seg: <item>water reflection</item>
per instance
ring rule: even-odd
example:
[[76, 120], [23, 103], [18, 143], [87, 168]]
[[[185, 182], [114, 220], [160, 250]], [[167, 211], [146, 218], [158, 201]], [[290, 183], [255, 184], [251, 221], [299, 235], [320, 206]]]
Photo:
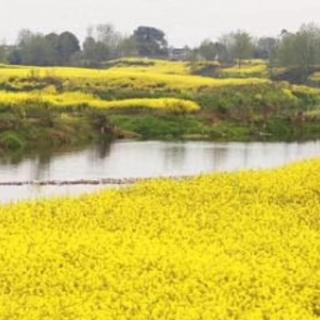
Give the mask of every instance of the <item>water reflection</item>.
[[173, 168], [178, 166], [179, 167], [183, 167], [186, 156], [186, 147], [183, 145], [177, 145], [175, 146], [164, 146], [163, 151], [164, 165], [167, 171], [169, 171]]
[[[115, 143], [93, 146], [83, 150], [61, 153], [45, 153], [27, 158], [16, 159], [0, 158], [0, 181], [45, 180], [68, 180], [87, 179], [116, 178], [193, 175], [218, 171], [230, 171], [246, 169], [258, 169], [278, 166], [291, 162], [314, 157], [320, 157], [320, 142], [294, 143], [220, 143], [198, 142], [173, 143], [152, 141], [148, 142], [124, 141]], [[0, 187], [0, 201], [4, 202], [8, 201], [61, 194], [66, 195], [82, 193], [87, 190], [89, 192], [98, 189], [86, 186], [70, 187]]]

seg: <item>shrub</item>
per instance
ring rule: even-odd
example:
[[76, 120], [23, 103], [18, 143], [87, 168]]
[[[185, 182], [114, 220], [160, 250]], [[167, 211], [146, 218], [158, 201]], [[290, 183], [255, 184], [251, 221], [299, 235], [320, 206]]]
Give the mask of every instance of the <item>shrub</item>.
[[4, 147], [5, 149], [16, 150], [23, 149], [25, 145], [24, 141], [15, 133], [13, 132], [5, 132], [7, 133], [0, 134], [0, 146]]

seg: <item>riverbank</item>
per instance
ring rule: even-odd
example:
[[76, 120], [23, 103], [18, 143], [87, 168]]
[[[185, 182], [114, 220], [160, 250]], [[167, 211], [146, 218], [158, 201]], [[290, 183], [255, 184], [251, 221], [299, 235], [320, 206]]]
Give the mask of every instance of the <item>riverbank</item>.
[[118, 137], [117, 132], [108, 123], [105, 117], [97, 114], [93, 114], [74, 112], [62, 112], [43, 109], [39, 107], [29, 115], [27, 111], [22, 115], [13, 111], [0, 112], [0, 154], [6, 153], [37, 152], [43, 150], [70, 150], [77, 148], [85, 147], [93, 143], [98, 143], [109, 142]]
[[30, 150], [38, 148], [65, 148], [89, 144], [98, 140], [125, 138], [133, 138], [145, 140], [158, 139], [170, 141], [185, 140], [230, 141], [302, 141], [320, 138], [320, 128], [318, 124], [320, 99], [320, 90], [303, 86], [292, 85], [285, 82], [275, 82], [263, 77], [249, 78], [256, 74], [243, 71], [238, 78], [227, 78], [232, 75], [236, 77], [235, 70], [229, 70], [223, 79], [193, 75], [194, 68], [179, 62], [151, 61], [142, 67], [137, 61], [131, 59], [129, 65], [119, 63], [105, 70], [70, 68], [3, 67], [0, 71], [0, 149], [2, 153], [11, 150]]
[[200, 140], [222, 142], [248, 142], [252, 141], [271, 142], [282, 142], [315, 140], [320, 138], [320, 127], [318, 122], [311, 119], [307, 119], [300, 121], [298, 117], [294, 118], [284, 117], [277, 117], [266, 120], [258, 119], [246, 122], [229, 119], [217, 119], [214, 114], [207, 114], [177, 117], [170, 116], [138, 115], [113, 115], [109, 118], [118, 130], [131, 133], [138, 138], [144, 140], [150, 140], [158, 139], [168, 141], [177, 141]]
[[8, 153], [35, 152], [43, 150], [71, 150], [75, 148], [84, 147], [97, 142], [109, 142], [121, 139], [178, 141], [186, 141], [247, 142], [253, 141], [270, 142], [284, 141], [282, 142], [315, 140], [320, 138], [320, 128], [318, 121], [310, 120], [299, 121], [299, 119], [281, 118], [269, 119], [265, 121], [258, 120], [247, 123], [238, 121], [210, 119], [210, 115], [170, 115], [146, 113], [122, 114], [107, 115], [102, 118], [84, 115], [78, 115], [62, 113], [51, 116], [47, 114], [38, 118], [25, 118], [22, 122], [9, 112], [6, 116], [0, 115], [2, 131], [0, 135], [0, 154]]

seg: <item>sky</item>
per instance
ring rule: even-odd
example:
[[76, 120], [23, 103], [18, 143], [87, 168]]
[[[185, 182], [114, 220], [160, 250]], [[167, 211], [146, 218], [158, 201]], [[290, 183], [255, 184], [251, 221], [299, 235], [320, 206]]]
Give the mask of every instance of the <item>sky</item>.
[[121, 33], [130, 34], [138, 25], [145, 25], [157, 27], [166, 32], [170, 44], [177, 47], [187, 44], [191, 46], [197, 45], [204, 39], [216, 39], [222, 34], [239, 29], [248, 31], [256, 36], [277, 36], [284, 27], [291, 31], [296, 31], [302, 23], [311, 22], [320, 22], [320, 0], [315, 0], [0, 0], [0, 42], [13, 43], [17, 37], [18, 31], [24, 28], [45, 33], [69, 30], [73, 32], [83, 40], [88, 26], [103, 23], [112, 23]]

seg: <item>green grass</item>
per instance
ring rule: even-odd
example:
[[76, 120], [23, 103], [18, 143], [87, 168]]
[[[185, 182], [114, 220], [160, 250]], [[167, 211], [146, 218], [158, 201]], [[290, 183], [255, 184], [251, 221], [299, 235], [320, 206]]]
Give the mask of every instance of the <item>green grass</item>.
[[0, 152], [4, 152], [8, 150], [15, 151], [19, 150], [23, 151], [44, 149], [53, 147], [58, 148], [67, 146], [72, 147], [81, 146], [100, 139], [112, 139], [112, 132], [107, 132], [101, 134], [100, 128], [94, 117], [89, 114], [83, 115], [46, 112], [48, 113], [33, 113], [26, 116], [6, 112], [0, 114]]
[[110, 118], [111, 122], [118, 128], [123, 131], [135, 133], [142, 139], [180, 139], [187, 135], [200, 135], [205, 138], [207, 131], [207, 127], [195, 117], [189, 116], [171, 116], [149, 115], [112, 115]]
[[277, 117], [268, 119], [258, 118], [250, 122], [223, 120], [210, 120], [207, 113], [200, 116], [191, 115], [187, 116], [162, 116], [154, 114], [145, 115], [143, 114], [133, 114], [129, 115], [121, 114], [110, 116], [110, 121], [116, 127], [119, 132], [125, 132], [124, 136], [134, 137], [146, 140], [150, 139], [173, 140], [190, 140], [229, 141], [291, 141], [296, 140], [301, 141], [311, 139], [316, 139], [320, 137], [320, 126], [317, 121], [306, 121], [301, 123], [296, 119]]

